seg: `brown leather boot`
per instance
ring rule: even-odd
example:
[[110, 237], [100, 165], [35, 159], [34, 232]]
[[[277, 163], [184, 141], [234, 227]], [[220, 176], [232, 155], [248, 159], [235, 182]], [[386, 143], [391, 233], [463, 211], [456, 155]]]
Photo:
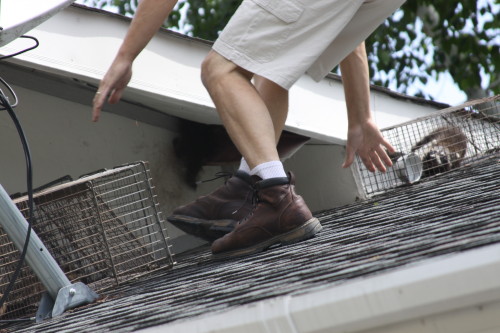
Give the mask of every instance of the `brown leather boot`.
[[255, 187], [257, 191], [257, 202], [252, 212], [245, 219], [238, 223], [234, 230], [212, 244], [212, 251], [215, 259], [240, 256], [260, 252], [275, 244], [289, 244], [304, 240], [313, 236], [323, 228], [318, 219], [314, 218], [301, 196], [295, 194], [295, 180], [293, 174], [289, 172], [289, 178], [273, 178], [256, 182]]
[[200, 197], [193, 202], [176, 208], [167, 220], [177, 227], [189, 234], [202, 238], [211, 242], [223, 236], [233, 230], [238, 221], [242, 219], [252, 211], [252, 198], [254, 191], [251, 176], [238, 170], [234, 175], [225, 182], [225, 184], [218, 188], [210, 194]]

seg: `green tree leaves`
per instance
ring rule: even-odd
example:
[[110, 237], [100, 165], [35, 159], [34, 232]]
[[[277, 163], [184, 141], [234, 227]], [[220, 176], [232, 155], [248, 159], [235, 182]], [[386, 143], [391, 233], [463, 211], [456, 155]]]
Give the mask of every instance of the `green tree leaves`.
[[[500, 93], [499, 75], [500, 43], [500, 25], [498, 0], [471, 1], [445, 0], [432, 1], [426, 0], [415, 0], [406, 2], [398, 12], [387, 20], [368, 40], [371, 65], [375, 84], [386, 86], [395, 81], [399, 91], [405, 92], [408, 87], [418, 80], [424, 83], [426, 78], [435, 77], [440, 73], [449, 72], [459, 87], [471, 99]], [[396, 44], [391, 44], [390, 40], [395, 40]]]
[[[208, 40], [215, 40], [241, 2], [243, 0], [188, 0], [179, 3], [167, 21], [167, 26], [179, 29], [192, 36]], [[183, 27], [180, 19], [184, 10], [186, 14], [186, 22]]]

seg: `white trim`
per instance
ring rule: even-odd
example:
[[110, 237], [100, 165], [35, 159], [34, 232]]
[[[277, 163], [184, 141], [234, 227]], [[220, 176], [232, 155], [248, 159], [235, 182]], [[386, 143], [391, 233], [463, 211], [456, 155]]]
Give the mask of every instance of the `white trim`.
[[[128, 100], [174, 116], [204, 123], [221, 123], [209, 96], [200, 79], [200, 65], [210, 49], [209, 43], [161, 30], [153, 38], [134, 63], [134, 75], [123, 97]], [[107, 70], [115, 55], [129, 26], [129, 18], [124, 19], [116, 15], [107, 15], [75, 6], [70, 6], [29, 32], [40, 40], [39, 47], [7, 61], [29, 68], [79, 80], [96, 86]], [[347, 133], [347, 116], [343, 88], [341, 82], [327, 77], [318, 83], [305, 74], [290, 91], [290, 108], [285, 129], [300, 134], [305, 135], [324, 143], [345, 144]], [[371, 103], [375, 121], [382, 128], [436, 112], [436, 106], [418, 104], [392, 97], [377, 90], [372, 90]], [[32, 41], [18, 40], [0, 49], [0, 54], [9, 54], [32, 45]]]
[[142, 330], [143, 333], [168, 332], [198, 333], [211, 332], [269, 332], [358, 332], [384, 326], [413, 320], [427, 316], [434, 316], [485, 304], [500, 300], [500, 244], [429, 260], [424, 262], [372, 277], [360, 279], [297, 296], [285, 296], [241, 306], [221, 313], [204, 315], [192, 319], [158, 326]]

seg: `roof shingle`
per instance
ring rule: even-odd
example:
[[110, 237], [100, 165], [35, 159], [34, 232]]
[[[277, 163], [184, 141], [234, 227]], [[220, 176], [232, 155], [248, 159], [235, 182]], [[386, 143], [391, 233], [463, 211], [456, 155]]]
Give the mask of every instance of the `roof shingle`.
[[173, 269], [131, 282], [109, 291], [96, 303], [69, 311], [61, 316], [38, 324], [9, 326], [10, 329], [22, 332], [35, 331], [52, 332], [126, 332], [227, 309], [273, 297], [306, 293], [328, 285], [340, 284], [355, 278], [368, 278], [376, 274], [420, 262], [429, 258], [446, 255], [500, 242], [500, 154], [494, 154], [482, 160], [411, 186], [402, 187], [364, 201], [316, 214], [325, 228], [314, 238], [295, 245], [273, 248], [260, 254], [228, 261], [212, 261], [207, 247], [177, 257], [178, 264]]

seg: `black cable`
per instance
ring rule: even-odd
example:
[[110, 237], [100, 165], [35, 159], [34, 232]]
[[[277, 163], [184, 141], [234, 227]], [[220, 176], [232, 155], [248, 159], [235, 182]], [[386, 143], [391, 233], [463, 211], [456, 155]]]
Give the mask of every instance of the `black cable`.
[[31, 47], [27, 48], [23, 50], [9, 55], [1, 56], [0, 55], [0, 60], [1, 60], [13, 57], [34, 49], [39, 46], [39, 42], [36, 38], [31, 36], [23, 35], [24, 36], [20, 36], [20, 38], [24, 38], [31, 39], [35, 41], [35, 45]]
[[[4, 107], [0, 109], [1, 110], [6, 110], [14, 123], [19, 135], [22, 144], [26, 162], [27, 183], [29, 216], [28, 221], [28, 229], [24, 245], [16, 269], [12, 275], [11, 279], [0, 300], [0, 309], [3, 306], [13, 288], [14, 284], [18, 277], [24, 263], [31, 234], [32, 227], [32, 223], [34, 219], [33, 185], [33, 177], [31, 155], [26, 137], [19, 121], [11, 105], [1, 89], [0, 90], [0, 106]], [[36, 41], [36, 45], [32, 47], [16, 53], [12, 55], [0, 57], [0, 60], [3, 59], [9, 58], [35, 48], [39, 45], [38, 41], [36, 38], [28, 36], [20, 36], [23, 38], [29, 38]], [[0, 80], [12, 94], [15, 100], [14, 106], [17, 105], [18, 100], [12, 88], [7, 83], [7, 82], [0, 78]]]
[[[0, 82], [4, 84], [7, 88], [13, 97], [15, 101], [12, 105], [11, 103], [10, 105], [12, 108], [16, 107], [18, 103], [18, 99], [17, 96], [14, 91], [7, 83], [7, 82], [0, 77]], [[2, 108], [0, 108], [0, 111], [6, 110], [6, 108], [4, 107]], [[2, 94], [3, 96], [3, 92], [1, 92], [1, 88], [0, 91]]]
[[31, 227], [34, 216], [33, 194], [32, 181], [32, 169], [31, 156], [28, 144], [20, 123], [13, 109], [6, 98], [0, 90], [0, 104], [5, 107], [15, 125], [21, 140], [26, 160], [27, 178], [28, 200], [29, 214], [28, 225], [28, 229], [24, 246], [17, 266], [7, 287], [4, 292], [0, 301], [0, 308], [2, 307], [13, 287], [15, 282], [18, 277], [25, 259], [27, 250], [29, 243], [32, 227]]

